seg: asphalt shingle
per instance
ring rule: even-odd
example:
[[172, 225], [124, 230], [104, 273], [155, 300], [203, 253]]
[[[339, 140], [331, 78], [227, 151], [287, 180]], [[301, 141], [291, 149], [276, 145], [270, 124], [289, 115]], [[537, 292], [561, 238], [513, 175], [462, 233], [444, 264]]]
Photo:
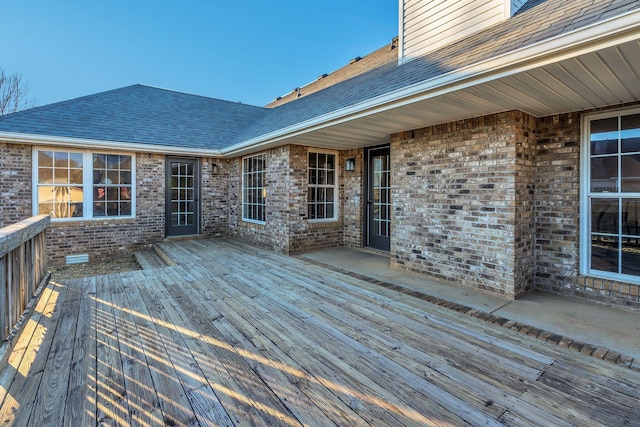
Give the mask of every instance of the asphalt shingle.
[[217, 150], [227, 145], [246, 127], [266, 114], [269, 109], [140, 85], [127, 87], [22, 111], [0, 117], [0, 131], [108, 141], [164, 145], [187, 148], [197, 148]]
[[392, 55], [366, 72], [274, 108], [263, 108], [138, 85], [123, 88], [32, 109], [0, 117], [0, 131], [137, 143], [218, 150], [284, 129], [436, 77], [578, 29], [597, 24], [605, 19], [640, 8], [640, 0], [614, 0], [604, 1], [582, 0], [530, 0], [511, 18], [455, 43], [399, 65]]
[[596, 24], [605, 19], [640, 8], [640, 0], [595, 1], [591, 0], [530, 0], [511, 18], [475, 34], [465, 39], [400, 65], [393, 61], [350, 79], [278, 107], [237, 137], [235, 142], [239, 143], [313, 119], [325, 114], [353, 106], [359, 103], [439, 76], [557, 36], [570, 31]]

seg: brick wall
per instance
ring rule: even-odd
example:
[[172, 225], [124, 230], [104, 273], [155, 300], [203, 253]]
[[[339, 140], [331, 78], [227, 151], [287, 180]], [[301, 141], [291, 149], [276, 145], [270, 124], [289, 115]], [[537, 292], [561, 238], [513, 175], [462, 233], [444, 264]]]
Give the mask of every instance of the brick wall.
[[242, 158], [233, 159], [230, 163], [229, 190], [230, 205], [229, 228], [230, 235], [258, 246], [265, 247], [280, 253], [289, 253], [289, 246], [288, 191], [291, 184], [290, 180], [289, 165], [290, 145], [266, 151], [266, 205], [265, 224], [256, 224], [242, 220]]
[[[345, 228], [342, 219], [345, 179], [349, 179], [349, 184], [358, 183], [358, 179], [353, 177], [343, 178], [342, 158], [339, 154], [337, 162], [339, 182], [339, 221], [325, 222], [309, 222], [307, 216], [307, 183], [308, 147], [291, 145], [266, 151], [267, 169], [267, 192], [265, 224], [256, 224], [242, 221], [241, 202], [241, 183], [242, 159], [231, 160], [229, 184], [230, 204], [229, 233], [234, 237], [287, 254], [296, 254], [329, 247], [335, 247], [344, 245]], [[350, 194], [355, 194], [361, 190], [350, 188]], [[350, 235], [357, 236], [361, 231], [352, 230]], [[354, 215], [353, 206], [349, 205], [350, 215]], [[357, 224], [358, 220], [352, 220], [352, 224]], [[356, 241], [356, 236], [351, 240]]]
[[579, 271], [580, 169], [580, 113], [571, 113], [537, 119], [538, 153], [536, 164], [535, 199], [536, 237], [535, 247], [536, 257], [536, 268], [535, 287], [542, 290], [566, 293], [574, 291]]
[[122, 257], [164, 238], [164, 185], [165, 157], [162, 155], [137, 153], [136, 158], [136, 219], [99, 219], [84, 221], [68, 221], [52, 222], [48, 230], [47, 241], [47, 249], [50, 264], [63, 264], [67, 255], [89, 254], [90, 261], [112, 257]]
[[640, 308], [640, 285], [579, 275], [580, 239], [580, 118], [586, 111], [551, 116], [536, 119], [520, 112], [509, 112], [400, 133], [392, 136], [391, 154], [393, 175], [394, 225], [391, 244], [392, 263], [439, 278], [516, 297], [532, 289], [577, 296], [597, 301]]
[[535, 198], [536, 240], [535, 246], [536, 262], [535, 287], [540, 290], [582, 297], [590, 300], [629, 307], [636, 309], [640, 308], [640, 285], [579, 275], [580, 251], [580, 183], [581, 115], [593, 111], [586, 111], [545, 117], [537, 120], [538, 154], [536, 161]]
[[[214, 237], [226, 235], [228, 233], [229, 217], [229, 174], [230, 170], [229, 161], [225, 159], [215, 158], [204, 158], [201, 162], [201, 172], [202, 178], [201, 185], [202, 217], [201, 232], [203, 236]], [[215, 175], [213, 169], [214, 164], [217, 170]]]
[[514, 262], [515, 266], [514, 279], [515, 295], [520, 295], [533, 289], [535, 273], [535, 237], [536, 233], [535, 222], [535, 185], [537, 146], [536, 131], [536, 121], [533, 117], [520, 112], [514, 112], [514, 131], [513, 135], [505, 132], [501, 137], [514, 142], [516, 151], [515, 166], [515, 211]]
[[32, 175], [32, 147], [28, 145], [7, 144], [0, 141], [0, 228], [16, 223], [32, 216], [32, 193], [31, 189]]
[[293, 198], [290, 202], [291, 214], [291, 241], [290, 254], [297, 254], [325, 248], [343, 246], [344, 242], [343, 212], [344, 188], [343, 179], [345, 172], [341, 166], [343, 162], [340, 154], [336, 152], [336, 171], [338, 182], [338, 188], [336, 208], [338, 209], [338, 220], [326, 222], [309, 221], [307, 209], [308, 181], [308, 153], [314, 149], [295, 145], [295, 154], [291, 159], [291, 168], [294, 173], [292, 177], [296, 189]]
[[[165, 235], [165, 155], [136, 153], [136, 217], [132, 219], [98, 219], [83, 221], [53, 221], [47, 232], [47, 247], [49, 263], [53, 265], [64, 263], [67, 255], [89, 254], [89, 259], [93, 260], [106, 257], [119, 257], [127, 255], [152, 243], [163, 239]], [[6, 226], [32, 216], [32, 193], [31, 188], [32, 176], [32, 147], [27, 145], [7, 144], [0, 144], [0, 193], [3, 201], [0, 205], [0, 226]], [[205, 158], [202, 162], [202, 184], [201, 188], [202, 212], [202, 236], [219, 236], [227, 234], [229, 221], [229, 160]], [[218, 174], [213, 174], [212, 166], [215, 162], [218, 168]]]
[[531, 271], [532, 255], [522, 260], [515, 255], [519, 252], [524, 254], [532, 244], [532, 231], [528, 225], [527, 203], [531, 203], [530, 183], [516, 183], [518, 175], [521, 180], [531, 180], [533, 167], [530, 157], [534, 149], [529, 138], [530, 119], [520, 112], [506, 112], [392, 135], [391, 152], [393, 219], [391, 246], [392, 265], [397, 265], [442, 279], [515, 297], [525, 290], [533, 280]]
[[341, 171], [341, 199], [342, 203], [341, 208], [344, 226], [344, 245], [349, 247], [360, 248], [363, 246], [363, 213], [365, 198], [363, 191], [363, 149], [354, 149], [340, 152], [340, 168], [344, 169], [344, 161], [351, 158], [355, 159], [355, 171]]

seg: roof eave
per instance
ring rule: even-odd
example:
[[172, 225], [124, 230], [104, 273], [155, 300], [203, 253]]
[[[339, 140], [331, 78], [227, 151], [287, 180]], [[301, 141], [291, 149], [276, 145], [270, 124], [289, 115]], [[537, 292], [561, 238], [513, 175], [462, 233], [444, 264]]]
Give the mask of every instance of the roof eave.
[[384, 94], [345, 108], [223, 148], [220, 153], [228, 158], [283, 144], [288, 140], [297, 136], [384, 111], [470, 87], [584, 54], [593, 52], [640, 38], [640, 10], [634, 10], [587, 26], [468, 66], [410, 86]]
[[179, 147], [156, 144], [136, 143], [121, 141], [113, 141], [53, 136], [0, 131], [0, 141], [4, 141], [19, 144], [36, 145], [58, 147], [65, 147], [83, 149], [92, 149], [133, 152], [174, 155], [206, 157], [221, 157], [221, 152], [217, 150]]

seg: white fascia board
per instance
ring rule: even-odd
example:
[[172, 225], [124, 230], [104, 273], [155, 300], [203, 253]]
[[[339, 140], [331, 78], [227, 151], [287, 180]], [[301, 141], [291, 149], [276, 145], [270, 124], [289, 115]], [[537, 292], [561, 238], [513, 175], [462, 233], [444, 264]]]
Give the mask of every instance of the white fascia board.
[[247, 151], [263, 148], [302, 134], [388, 110], [467, 88], [592, 52], [640, 38], [640, 10], [635, 10], [583, 28], [548, 39], [436, 77], [359, 103], [334, 112], [221, 149], [221, 154], [231, 157]]
[[8, 132], [0, 132], [0, 141], [31, 145], [49, 146], [56, 147], [68, 147], [86, 149], [91, 149], [134, 152], [179, 155], [184, 155], [204, 157], [222, 157], [219, 150], [173, 147], [154, 144], [148, 144], [88, 139], [29, 134]]

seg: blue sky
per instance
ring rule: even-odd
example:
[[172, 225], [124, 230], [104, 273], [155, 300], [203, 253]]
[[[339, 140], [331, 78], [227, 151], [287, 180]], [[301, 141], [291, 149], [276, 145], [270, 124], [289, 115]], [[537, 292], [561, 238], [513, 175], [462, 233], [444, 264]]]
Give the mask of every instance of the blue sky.
[[0, 66], [8, 73], [20, 72], [38, 106], [138, 83], [255, 105], [264, 105], [275, 98], [345, 65], [355, 56], [363, 56], [387, 44], [397, 35], [398, 17], [398, 0], [255, 1], [135, 0], [96, 1], [0, 0]]

